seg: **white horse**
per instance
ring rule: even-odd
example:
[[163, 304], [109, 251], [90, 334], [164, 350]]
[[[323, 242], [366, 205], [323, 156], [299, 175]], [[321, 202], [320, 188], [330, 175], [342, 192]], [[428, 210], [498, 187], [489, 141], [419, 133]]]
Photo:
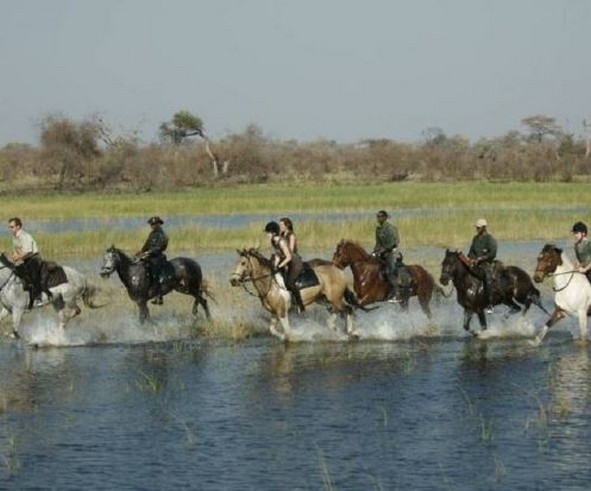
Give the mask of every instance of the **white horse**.
[[572, 263], [561, 249], [551, 244], [546, 244], [537, 258], [537, 265], [533, 278], [535, 282], [540, 283], [547, 277], [552, 277], [554, 281], [555, 303], [555, 309], [535, 339], [533, 344], [540, 344], [550, 327], [567, 315], [577, 317], [579, 326], [579, 337], [582, 342], [587, 342], [587, 318], [591, 313], [591, 285], [585, 275], [577, 271]]
[[[81, 310], [77, 304], [80, 299], [88, 308], [98, 308], [93, 302], [96, 291], [95, 287], [89, 284], [85, 275], [68, 266], [62, 266], [68, 282], [49, 288], [52, 295], [51, 301], [43, 294], [44, 305], [50, 302], [58, 315], [58, 327], [63, 330], [70, 319], [80, 314]], [[2, 307], [0, 314], [0, 322], [12, 313], [12, 332], [10, 336], [16, 339], [20, 338], [19, 329], [23, 313], [28, 310], [29, 300], [29, 294], [24, 288], [22, 280], [17, 276], [12, 269], [0, 263], [0, 303]]]

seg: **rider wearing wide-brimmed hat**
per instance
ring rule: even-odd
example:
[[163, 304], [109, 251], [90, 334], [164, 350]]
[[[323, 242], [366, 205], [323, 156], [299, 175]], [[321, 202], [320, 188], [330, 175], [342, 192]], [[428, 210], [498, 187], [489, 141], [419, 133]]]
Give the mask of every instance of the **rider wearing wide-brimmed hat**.
[[[160, 286], [162, 282], [160, 277], [163, 266], [166, 261], [166, 257], [164, 253], [168, 245], [168, 238], [161, 226], [165, 222], [158, 216], [153, 216], [146, 222], [151, 226], [151, 230], [143, 246], [136, 254], [137, 257], [145, 261], [151, 278], [151, 284], [157, 286], [156, 291], [160, 292]], [[155, 297], [152, 303], [161, 305], [163, 302], [163, 296], [159, 293]]]
[[483, 292], [486, 304], [486, 310], [488, 314], [493, 312], [492, 292], [493, 274], [493, 263], [496, 257], [497, 251], [497, 243], [493, 236], [487, 230], [487, 221], [483, 218], [478, 218], [474, 224], [477, 232], [472, 241], [468, 256], [472, 261], [473, 271], [483, 282]]
[[587, 236], [587, 227], [585, 223], [578, 221], [572, 226], [572, 232], [575, 237], [575, 243], [574, 247], [577, 260], [577, 266], [578, 271], [586, 275], [587, 279], [591, 282], [591, 241]]

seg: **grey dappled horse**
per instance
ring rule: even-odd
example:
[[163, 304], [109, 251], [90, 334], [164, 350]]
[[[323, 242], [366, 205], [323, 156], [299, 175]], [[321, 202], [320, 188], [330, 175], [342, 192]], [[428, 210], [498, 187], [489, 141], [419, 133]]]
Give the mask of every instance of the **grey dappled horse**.
[[[94, 287], [88, 283], [85, 275], [68, 266], [62, 266], [68, 282], [49, 288], [53, 298], [48, 301], [47, 296], [43, 295], [44, 302], [50, 303], [58, 315], [58, 327], [63, 330], [70, 319], [80, 314], [81, 310], [77, 303], [80, 299], [87, 307], [96, 308], [93, 302], [96, 291]], [[2, 307], [0, 314], [0, 322], [12, 313], [12, 337], [19, 338], [19, 330], [23, 313], [28, 310], [29, 300], [29, 292], [25, 290], [21, 279], [16, 275], [12, 269], [4, 265], [0, 265], [0, 303]]]
[[174, 290], [193, 297], [194, 299], [192, 310], [193, 315], [197, 314], [199, 304], [203, 307], [207, 320], [211, 318], [207, 301], [204, 294], [213, 299], [213, 295], [205, 283], [200, 265], [194, 260], [184, 257], [177, 257], [170, 260], [169, 264], [172, 270], [172, 274], [168, 280], [160, 285], [162, 291], [156, 291], [154, 287], [150, 282], [147, 269], [143, 261], [132, 258], [116, 247], [112, 246], [107, 249], [103, 258], [103, 264], [100, 270], [100, 276], [106, 278], [116, 271], [126, 289], [131, 300], [137, 304], [139, 309], [139, 320], [142, 324], [151, 317], [147, 304], [148, 300], [158, 295], [165, 295]]

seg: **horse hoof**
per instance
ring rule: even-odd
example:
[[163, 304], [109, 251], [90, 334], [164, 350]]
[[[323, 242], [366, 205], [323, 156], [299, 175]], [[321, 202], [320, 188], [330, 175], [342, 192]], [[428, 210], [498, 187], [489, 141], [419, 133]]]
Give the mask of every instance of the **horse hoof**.
[[18, 332], [16, 331], [12, 331], [9, 335], [10, 338], [17, 340], [21, 338]]

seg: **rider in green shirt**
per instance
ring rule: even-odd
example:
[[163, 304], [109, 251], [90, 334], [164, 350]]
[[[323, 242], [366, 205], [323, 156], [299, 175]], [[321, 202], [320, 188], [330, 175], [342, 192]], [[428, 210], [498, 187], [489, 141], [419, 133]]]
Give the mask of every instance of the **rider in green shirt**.
[[383, 266], [385, 275], [391, 289], [392, 295], [401, 301], [407, 301], [410, 296], [411, 284], [412, 278], [407, 268], [402, 263], [402, 255], [398, 248], [400, 241], [399, 234], [397, 228], [388, 221], [389, 215], [385, 210], [379, 210], [376, 216], [377, 224], [375, 231], [375, 245], [373, 251], [373, 255], [379, 259]]
[[586, 275], [587, 279], [591, 282], [591, 242], [587, 236], [587, 226], [582, 222], [577, 222], [573, 225], [572, 232], [575, 237], [575, 243], [574, 247], [577, 260], [577, 266], [578, 271]]
[[[151, 279], [151, 283], [156, 285], [161, 289], [162, 278], [160, 277], [163, 267], [166, 262], [166, 256], [164, 253], [168, 244], [168, 238], [161, 226], [164, 224], [163, 220], [157, 216], [153, 216], [147, 222], [151, 227], [151, 231], [141, 249], [136, 253], [136, 257], [146, 262]], [[159, 294], [153, 298], [152, 303], [159, 305], [163, 305], [163, 296]]]
[[483, 282], [483, 293], [485, 298], [487, 314], [493, 312], [492, 292], [493, 274], [493, 263], [496, 257], [497, 251], [497, 243], [493, 236], [487, 230], [487, 222], [483, 217], [474, 222], [477, 232], [473, 238], [468, 257], [472, 259], [473, 271]]

